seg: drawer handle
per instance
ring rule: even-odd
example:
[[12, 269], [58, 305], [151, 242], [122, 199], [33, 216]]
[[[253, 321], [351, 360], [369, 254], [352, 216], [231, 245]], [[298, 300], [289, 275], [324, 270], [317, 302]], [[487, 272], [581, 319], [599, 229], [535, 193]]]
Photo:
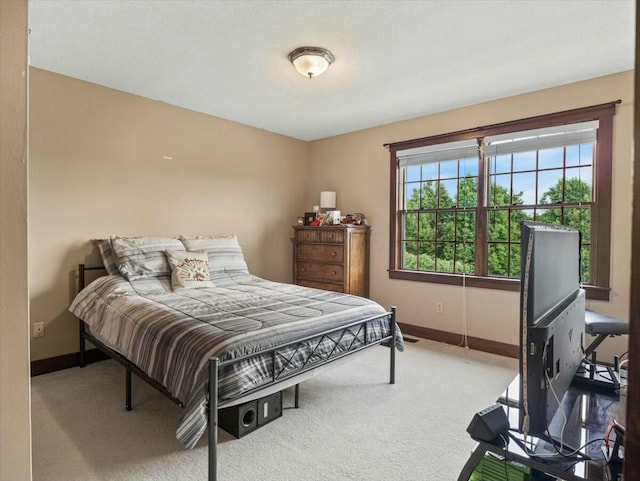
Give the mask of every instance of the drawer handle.
[[302, 267], [304, 268], [301, 268], [302, 273], [303, 272], [306, 272], [306, 268]]
[[331, 254], [332, 257], [336, 257], [337, 254], [336, 251], [332, 251]]
[[336, 271], [332, 271], [332, 276], [336, 276], [337, 274], [337, 272]]

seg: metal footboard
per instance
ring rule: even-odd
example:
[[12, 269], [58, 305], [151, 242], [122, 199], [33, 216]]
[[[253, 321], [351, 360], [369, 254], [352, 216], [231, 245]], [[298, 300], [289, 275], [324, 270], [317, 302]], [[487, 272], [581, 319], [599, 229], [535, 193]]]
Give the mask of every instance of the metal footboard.
[[[208, 429], [209, 433], [208, 446], [209, 463], [208, 468], [208, 481], [217, 481], [218, 410], [232, 403], [233, 398], [220, 403], [218, 399], [218, 384], [220, 368], [226, 366], [241, 362], [250, 358], [267, 354], [272, 354], [273, 366], [272, 380], [252, 390], [242, 393], [243, 397], [254, 392], [283, 383], [294, 377], [316, 368], [341, 359], [349, 355], [380, 344], [386, 342], [390, 342], [389, 384], [395, 384], [395, 356], [397, 336], [396, 329], [396, 307], [392, 306], [390, 312], [358, 321], [295, 341], [281, 345], [232, 360], [220, 361], [217, 357], [209, 360], [209, 376]], [[309, 354], [308, 360], [299, 368], [284, 374], [285, 368], [281, 368], [280, 375], [276, 371], [276, 365], [275, 358], [278, 351], [286, 347], [294, 347], [296, 352], [298, 346], [308, 341], [320, 338], [318, 346], [323, 338], [331, 334], [340, 334], [340, 339], [332, 351], [326, 359], [309, 366], [308, 361], [313, 355], [314, 351]], [[366, 327], [370, 322], [387, 317], [389, 322], [390, 335], [368, 343], [365, 333], [365, 344], [357, 347], [353, 347], [357, 335], [363, 328], [366, 334]], [[335, 350], [345, 334], [355, 327], [359, 329], [347, 351], [334, 355]], [[296, 407], [298, 407], [298, 385], [296, 385]]]

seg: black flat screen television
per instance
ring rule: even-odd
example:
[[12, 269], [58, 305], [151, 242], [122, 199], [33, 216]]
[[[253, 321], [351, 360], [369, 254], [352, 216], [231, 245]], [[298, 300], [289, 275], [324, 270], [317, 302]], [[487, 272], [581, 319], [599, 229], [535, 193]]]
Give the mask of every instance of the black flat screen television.
[[[519, 429], [525, 434], [543, 438], [562, 439], [562, 433], [550, 432], [553, 418], [557, 414], [559, 405], [583, 358], [582, 341], [584, 334], [585, 306], [585, 292], [580, 287], [579, 275], [580, 255], [580, 233], [571, 227], [524, 221], [521, 225], [521, 285], [520, 308], [520, 381]], [[557, 428], [558, 423], [554, 421], [553, 426]]]

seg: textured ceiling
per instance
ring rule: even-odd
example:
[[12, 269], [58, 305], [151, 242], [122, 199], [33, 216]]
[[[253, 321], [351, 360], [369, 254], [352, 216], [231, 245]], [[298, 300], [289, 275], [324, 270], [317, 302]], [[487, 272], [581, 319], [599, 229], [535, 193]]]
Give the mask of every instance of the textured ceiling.
[[[30, 61], [33, 66], [304, 140], [316, 139], [634, 68], [635, 4], [632, 0], [587, 1], [545, 0], [320, 1], [92, 0], [29, 0]], [[295, 72], [286, 55], [297, 46], [322, 46], [331, 50], [337, 59], [324, 76], [310, 80]]]

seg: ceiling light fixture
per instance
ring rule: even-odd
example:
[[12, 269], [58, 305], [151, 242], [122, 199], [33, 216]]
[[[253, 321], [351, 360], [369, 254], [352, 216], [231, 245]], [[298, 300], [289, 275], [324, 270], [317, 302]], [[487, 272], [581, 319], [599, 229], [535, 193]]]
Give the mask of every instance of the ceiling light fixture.
[[291, 62], [299, 73], [310, 78], [316, 77], [322, 75], [328, 69], [329, 65], [335, 61], [335, 58], [329, 50], [318, 47], [299, 47], [289, 53], [288, 57]]

